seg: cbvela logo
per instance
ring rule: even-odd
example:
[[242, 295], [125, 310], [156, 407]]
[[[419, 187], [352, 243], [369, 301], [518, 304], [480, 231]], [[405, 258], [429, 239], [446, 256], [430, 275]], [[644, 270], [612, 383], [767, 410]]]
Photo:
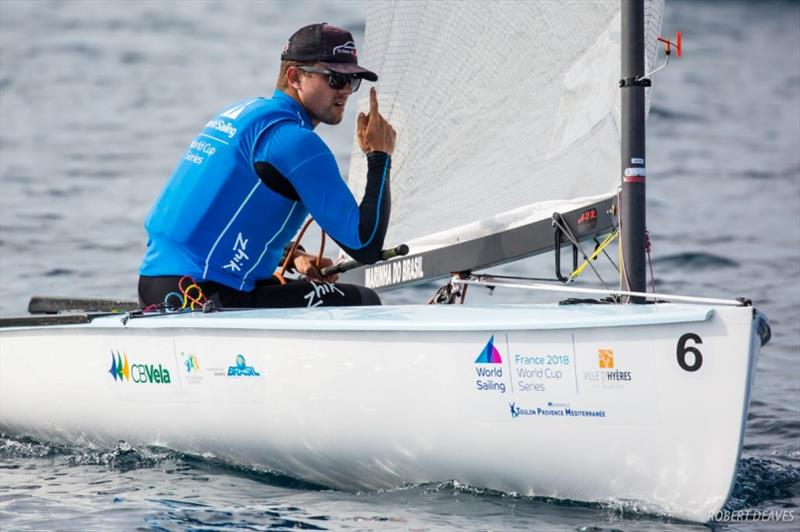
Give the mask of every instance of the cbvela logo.
[[260, 373], [256, 371], [254, 367], [246, 365], [246, 361], [244, 356], [242, 354], [238, 354], [236, 358], [236, 365], [228, 368], [227, 376], [238, 376], [245, 377], [260, 376]]
[[129, 363], [127, 354], [111, 351], [111, 366], [109, 372], [116, 382], [132, 382], [138, 384], [171, 384], [170, 372], [160, 364], [157, 366], [151, 364]]
[[[130, 368], [126, 354], [119, 355], [121, 353], [112, 351], [111, 354], [111, 367], [109, 371], [115, 381], [119, 380], [120, 382], [130, 380]], [[124, 358], [124, 364], [123, 361], [123, 356]]]
[[502, 358], [500, 353], [494, 345], [494, 336], [491, 336], [487, 343], [475, 360], [475, 370], [478, 378], [475, 382], [477, 390], [482, 391], [495, 391], [501, 393], [506, 393], [506, 386], [503, 375]]

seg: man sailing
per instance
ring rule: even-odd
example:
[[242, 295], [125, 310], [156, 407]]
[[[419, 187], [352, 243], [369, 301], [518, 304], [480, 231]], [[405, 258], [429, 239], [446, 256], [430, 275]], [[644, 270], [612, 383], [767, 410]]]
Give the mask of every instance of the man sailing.
[[[357, 118], [357, 140], [368, 161], [366, 191], [358, 205], [339, 172], [333, 153], [313, 130], [319, 123], [340, 124], [347, 100], [364, 79], [375, 82], [379, 76], [358, 65], [353, 37], [347, 30], [323, 23], [305, 26], [293, 34], [283, 49], [277, 86], [272, 98], [253, 98], [230, 106], [210, 120], [192, 143], [151, 210], [145, 224], [148, 235], [147, 250], [139, 270], [139, 301], [142, 306], [162, 304], [171, 292], [178, 292], [180, 279], [189, 275], [206, 296], [223, 307], [283, 307], [381, 304], [377, 294], [365, 287], [333, 283], [335, 278], [322, 278], [313, 257], [298, 249], [288, 258], [292, 267], [307, 278], [283, 284], [273, 275], [295, 234], [309, 214], [338, 245], [360, 263], [373, 263], [379, 259], [390, 215], [390, 158], [397, 138], [393, 127], [379, 114], [376, 90], [371, 88], [369, 114]], [[323, 257], [320, 266], [332, 265], [332, 260]]]

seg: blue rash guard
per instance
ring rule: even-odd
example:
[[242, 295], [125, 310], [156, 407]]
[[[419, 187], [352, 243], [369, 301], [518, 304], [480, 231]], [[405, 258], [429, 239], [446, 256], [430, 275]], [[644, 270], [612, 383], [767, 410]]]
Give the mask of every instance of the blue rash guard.
[[240, 291], [253, 291], [256, 282], [272, 276], [286, 247], [309, 213], [344, 250], [362, 263], [378, 261], [388, 223], [390, 200], [389, 174], [390, 157], [377, 151], [368, 154], [368, 176], [364, 198], [359, 206], [339, 173], [333, 154], [313, 129], [310, 119], [300, 104], [277, 89], [271, 99], [259, 98], [241, 102], [214, 117], [194, 140], [156, 202], [145, 223], [148, 234], [147, 250], [139, 271], [144, 276], [191, 275], [197, 282], [214, 281]]

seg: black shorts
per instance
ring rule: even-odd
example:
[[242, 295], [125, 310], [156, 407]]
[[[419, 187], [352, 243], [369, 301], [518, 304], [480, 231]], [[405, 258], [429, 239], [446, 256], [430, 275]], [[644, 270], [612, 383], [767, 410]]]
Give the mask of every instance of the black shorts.
[[[290, 281], [285, 285], [281, 285], [277, 278], [273, 277], [266, 280], [258, 281], [253, 291], [249, 292], [240, 291], [212, 281], [198, 283], [206, 297], [214, 302], [217, 308], [276, 308], [332, 306], [382, 305], [380, 299], [373, 290], [361, 286], [302, 280]], [[158, 305], [162, 304], [169, 293], [179, 291], [178, 283], [181, 276], [140, 276], [138, 286], [139, 304], [143, 308], [153, 304]]]

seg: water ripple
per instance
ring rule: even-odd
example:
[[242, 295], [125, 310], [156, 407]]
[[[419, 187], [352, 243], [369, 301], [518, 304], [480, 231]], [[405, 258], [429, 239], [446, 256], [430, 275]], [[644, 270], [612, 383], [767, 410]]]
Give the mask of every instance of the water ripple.
[[652, 263], [669, 268], [696, 270], [723, 268], [734, 268], [740, 266], [739, 263], [729, 258], [704, 252], [684, 252], [665, 256], [655, 259]]

